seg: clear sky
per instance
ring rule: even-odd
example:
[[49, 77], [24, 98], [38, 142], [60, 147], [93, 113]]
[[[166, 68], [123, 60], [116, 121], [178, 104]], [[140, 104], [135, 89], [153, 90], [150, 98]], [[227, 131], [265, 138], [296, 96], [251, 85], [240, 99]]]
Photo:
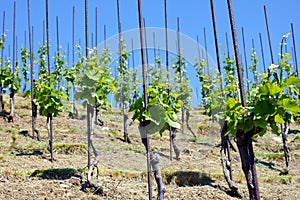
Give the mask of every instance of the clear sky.
[[[266, 5], [268, 14], [274, 56], [276, 63], [278, 57], [279, 49], [279, 44], [283, 35], [291, 30], [291, 24], [293, 21], [296, 40], [297, 52], [300, 56], [300, 46], [299, 42], [300, 26], [300, 2], [296, 0], [289, 0], [285, 1], [275, 0], [254, 0], [250, 1], [232, 0], [239, 39], [240, 53], [243, 53], [242, 48], [241, 27], [244, 27], [246, 44], [247, 58], [250, 62], [251, 47], [253, 38], [255, 43], [255, 48], [260, 61], [261, 61], [261, 51], [259, 41], [259, 33], [262, 33], [263, 42], [266, 62], [267, 66], [271, 63], [269, 53], [263, 6]], [[168, 16], [169, 28], [173, 30], [177, 30], [177, 17], [180, 17], [180, 25], [181, 32], [194, 40], [199, 36], [200, 44], [204, 46], [203, 28], [206, 28], [208, 47], [208, 51], [214, 62], [216, 57], [214, 47], [213, 32], [210, 5], [210, 0], [168, 0]], [[49, 0], [49, 18], [50, 38], [52, 51], [52, 57], [56, 48], [56, 16], [59, 16], [59, 22], [60, 44], [65, 52], [69, 42], [71, 50], [72, 34], [72, 7], [75, 6], [76, 11], [75, 40], [77, 44], [81, 39], [81, 45], [84, 46], [84, 0]], [[98, 44], [103, 40], [103, 26], [106, 25], [107, 29], [107, 38], [112, 37], [118, 33], [117, 24], [117, 13], [116, 4], [117, 0], [89, 0], [89, 20], [90, 42], [92, 31], [95, 35], [95, 8], [98, 7]], [[163, 0], [142, 0], [143, 14], [145, 18], [147, 27], [164, 27], [164, 7]], [[45, 20], [45, 0], [31, 0], [31, 22], [34, 27], [34, 50], [37, 51], [38, 45], [42, 44], [43, 40], [43, 20]], [[227, 0], [215, 0], [215, 9], [220, 46], [226, 44], [225, 39], [225, 33], [228, 33], [230, 41], [230, 50], [233, 55], [233, 53], [227, 5]], [[137, 0], [120, 0], [120, 6], [122, 29], [125, 31], [138, 28], [138, 11]], [[26, 30], [28, 35], [27, 8], [27, 0], [16, 0], [17, 8], [16, 30], [18, 39], [18, 47], [24, 45], [24, 31]], [[12, 46], [13, 10], [13, 0], [0, 0], [0, 11], [1, 33], [2, 31], [3, 10], [6, 12], [6, 21], [5, 28], [7, 36], [6, 47]], [[288, 51], [291, 52], [292, 42], [291, 37], [288, 41]], [[8, 56], [9, 47], [5, 49], [5, 55]], [[27, 34], [27, 48], [29, 47]], [[182, 49], [183, 53], [188, 50]], [[262, 68], [261, 62], [259, 67]]]

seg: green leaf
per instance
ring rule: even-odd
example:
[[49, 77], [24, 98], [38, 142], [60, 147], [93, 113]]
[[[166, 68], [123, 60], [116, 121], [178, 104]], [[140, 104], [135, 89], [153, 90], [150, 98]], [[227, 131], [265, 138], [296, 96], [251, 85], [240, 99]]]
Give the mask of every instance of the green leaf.
[[261, 95], [269, 95], [269, 96], [278, 94], [284, 90], [275, 83], [273, 83], [267, 82], [267, 83], [263, 85], [263, 86], [259, 88], [259, 93], [260, 91]]
[[164, 123], [164, 121], [166, 114], [164, 108], [159, 105], [155, 105], [149, 108], [149, 116], [156, 125], [160, 125]]
[[276, 124], [277, 123], [270, 123], [270, 127], [271, 127], [273, 133], [277, 135], [280, 135], [279, 128]]
[[254, 120], [253, 123], [255, 127], [264, 128], [266, 128], [268, 124], [264, 119], [256, 119], [258, 120]]
[[277, 104], [286, 111], [292, 113], [294, 115], [298, 115], [300, 114], [300, 110], [299, 101], [298, 102], [289, 98], [288, 96], [287, 98], [286, 98], [279, 100]]
[[284, 80], [283, 85], [284, 86], [289, 86], [293, 85], [296, 86], [300, 86], [300, 79], [299, 77], [291, 76], [289, 77], [288, 78]]
[[179, 123], [174, 121], [167, 115], [167, 124], [172, 127], [177, 129], [181, 129], [179, 128], [181, 127]]
[[276, 123], [284, 124], [285, 122], [286, 121], [282, 118], [283, 117], [278, 114], [276, 114], [274, 120]]
[[261, 118], [265, 119], [269, 117], [268, 116], [275, 114], [276, 110], [275, 111], [275, 106], [267, 100], [262, 100], [258, 101], [255, 105], [254, 110], [253, 108], [254, 114], [257, 118]]

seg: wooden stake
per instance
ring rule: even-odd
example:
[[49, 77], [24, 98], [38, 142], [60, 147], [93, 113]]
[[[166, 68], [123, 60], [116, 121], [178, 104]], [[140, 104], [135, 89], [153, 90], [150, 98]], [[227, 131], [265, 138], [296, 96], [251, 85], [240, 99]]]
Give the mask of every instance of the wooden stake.
[[45, 45], [45, 20], [43, 20], [43, 45]]
[[59, 52], [59, 47], [60, 43], [59, 38], [59, 28], [58, 19], [59, 21], [58, 16], [56, 16], [56, 31], [57, 45], [57, 52]]
[[[88, 105], [87, 110], [87, 118], [88, 136], [88, 169], [90, 169], [91, 163], [91, 133], [92, 129], [91, 127], [91, 123], [93, 123], [92, 119], [92, 114], [90, 110], [92, 106]], [[85, 0], [85, 46], [85, 53], [87, 60], [89, 56], [89, 49], [88, 51], [89, 46], [89, 42], [88, 25], [88, 0]]]
[[[182, 77], [183, 75], [182, 71], [181, 54], [180, 37], [180, 20], [178, 16], [177, 18], [177, 41], [178, 53], [177, 51], [179, 62], [179, 67], [180, 79], [180, 83], [182, 83]], [[184, 120], [185, 114], [184, 116], [185, 110], [183, 106], [181, 109], [181, 119], [182, 125], [181, 129], [183, 135], [184, 133]]]
[[31, 98], [32, 116], [32, 135], [33, 139], [35, 135], [35, 105], [33, 101], [34, 97], [34, 92], [35, 94], [34, 87], [34, 72], [33, 53], [33, 38], [31, 34], [30, 14], [30, 0], [27, 1], [28, 15], [28, 26], [29, 38], [29, 42], [30, 60], [30, 74], [31, 92]]
[[[168, 25], [167, 8], [167, 0], [164, 0], [164, 4], [165, 18], [165, 29], [166, 45], [166, 65], [167, 79], [167, 83], [168, 93], [170, 93], [170, 77], [169, 64], [169, 60], [168, 43]], [[170, 146], [169, 144], [170, 152], [170, 159], [172, 162], [172, 146], [173, 148], [172, 139], [172, 131], [170, 125], [169, 127], [169, 136]]]
[[295, 38], [294, 29], [293, 23], [291, 23], [291, 30], [292, 34], [293, 46], [294, 51], [293, 52], [295, 60], [295, 64], [297, 76], [299, 77], [298, 63], [297, 59], [296, 46]]
[[48, 73], [49, 77], [51, 74], [51, 70], [50, 66], [51, 68], [50, 61], [50, 43], [49, 28], [49, 16], [48, 12], [49, 12], [48, 4], [48, 0], [46, 0], [46, 33], [47, 49], [47, 59], [48, 63], [47, 61], [48, 67]]
[[[72, 65], [74, 68], [75, 64], [75, 6], [73, 6], [72, 11]], [[73, 94], [75, 91], [76, 90], [73, 90]], [[73, 100], [74, 102], [74, 99]]]
[[[143, 18], [144, 33], [145, 35], [145, 42], [146, 56], [147, 68], [149, 68], [149, 62], [148, 51], [147, 39], [147, 35], [146, 31], [147, 33], [145, 18]], [[149, 82], [150, 84], [150, 79]]]
[[268, 19], [266, 7], [264, 4], [264, 12], [266, 25], [268, 37], [268, 39], [270, 51], [271, 60], [272, 64], [274, 64], [274, 60], [272, 48], [272, 45], [270, 33], [268, 22]]
[[228, 36], [227, 32], [225, 33], [226, 41], [227, 53], [227, 57], [230, 58], [229, 44], [228, 40]]
[[198, 59], [199, 64], [201, 61], [200, 50], [200, 46], [198, 34], [196, 38], [197, 40], [197, 45]]
[[132, 59], [132, 68], [135, 69], [135, 65], [134, 52], [134, 45], [133, 38], [131, 38], [131, 43], [132, 49], [131, 53]]
[[[6, 13], [7, 12], [3, 11], [3, 18], [2, 33], [2, 39], [3, 43], [4, 41], [5, 37], [4, 39], [5, 33], [5, 21]], [[2, 48], [1, 53], [1, 63], [2, 61], [1, 66], [1, 70], [3, 68], [4, 64], [4, 48]]]
[[[16, 3], [14, 0], [13, 23], [13, 55], [12, 68], [13, 76], [15, 77], [16, 58]], [[10, 94], [10, 117], [12, 122], [13, 122], [14, 112], [14, 100], [15, 92], [17, 92], [13, 89], [11, 89]]]
[[[47, 58], [48, 70], [48, 74], [49, 78], [51, 76], [50, 59], [50, 45], [49, 28], [49, 13], [48, 0], [46, 0], [46, 32], [47, 38], [46, 36], [47, 42]], [[53, 155], [53, 136], [52, 118], [52, 114], [48, 114], [47, 119], [47, 123], [49, 126], [48, 130], [50, 131], [49, 134], [49, 145], [51, 157], [51, 162], [55, 161], [54, 160]], [[50, 78], [49, 80], [49, 85], [50, 83]]]
[[153, 32], [153, 41], [154, 55], [154, 66], [156, 70], [157, 65], [156, 61], [157, 57], [156, 52], [156, 39], [155, 32]]
[[265, 74], [267, 72], [266, 67], [264, 54], [264, 50], [262, 40], [262, 36], [260, 32], [259, 35], [260, 41], [261, 51], [263, 63], [264, 71]]
[[[254, 154], [251, 136], [249, 133], [239, 132], [237, 134], [237, 142], [243, 167], [244, 167], [244, 171], [247, 181], [250, 198], [250, 199], [254, 199], [259, 200], [260, 198], [256, 171], [256, 167], [254, 158]], [[230, 22], [232, 34], [233, 43], [235, 55], [238, 74], [239, 85], [241, 101], [243, 107], [246, 107], [246, 98], [245, 94], [243, 78], [242, 69], [239, 53], [238, 41], [237, 36], [235, 23], [233, 9], [231, 0], [227, 0], [229, 13]], [[251, 172], [251, 177], [248, 176], [249, 172]]]
[[14, 7], [13, 22], [13, 59], [12, 66], [13, 74], [15, 74], [15, 73], [16, 57], [15, 59], [16, 55], [16, 3], [14, 0]]
[[96, 6], [95, 11], [95, 45], [96, 49], [95, 50], [97, 55], [98, 49], [97, 47], [98, 43], [98, 9]]
[[208, 58], [208, 49], [207, 40], [206, 33], [206, 29], [204, 26], [203, 30], [204, 38], [205, 52], [206, 65], [207, 69], [207, 73], [209, 76], [210, 72], [210, 68], [209, 70], [210, 66]]
[[243, 42], [244, 56], [245, 66], [246, 76], [247, 84], [246, 82], [247, 86], [247, 90], [249, 91], [250, 90], [249, 81], [248, 69], [247, 58], [246, 49], [246, 45], [244, 35], [244, 29], [242, 26], [242, 38]]
[[216, 19], [215, 15], [214, 6], [214, 0], [210, 0], [211, 8], [212, 21], [213, 25], [214, 35], [215, 45], [217, 61], [217, 64], [220, 77], [220, 87], [221, 91], [223, 91], [222, 74], [220, 60], [219, 49], [219, 45], [217, 33]]
[[107, 47], [106, 42], [106, 25], [104, 25], [104, 49], [108, 48]]
[[168, 49], [168, 25], [167, 10], [167, 0], [164, 0], [164, 5], [165, 21], [165, 31], [166, 47], [166, 64], [167, 78], [167, 82], [169, 88], [170, 75], [169, 72], [169, 56], [168, 52], [169, 54]]
[[24, 41], [23, 46], [26, 50], [27, 46], [27, 40], [26, 42], [27, 34], [25, 29], [24, 34]]
[[[138, 0], [138, 4], [139, 22], [140, 38], [141, 50], [142, 66], [143, 82], [143, 86], [144, 106], [146, 110], [148, 108], [148, 104], [147, 87], [146, 82], [147, 78], [146, 73], [147, 69], [146, 68], [146, 64], [144, 48], [144, 42], [143, 23], [142, 18], [143, 20], [142, 9], [142, 0]], [[149, 135], [148, 133], [146, 138], [147, 142], [146, 148], [147, 154], [147, 165], [148, 185], [148, 192], [149, 200], [152, 200], [152, 190], [151, 173], [150, 154], [151, 149], [150, 148], [150, 140]]]

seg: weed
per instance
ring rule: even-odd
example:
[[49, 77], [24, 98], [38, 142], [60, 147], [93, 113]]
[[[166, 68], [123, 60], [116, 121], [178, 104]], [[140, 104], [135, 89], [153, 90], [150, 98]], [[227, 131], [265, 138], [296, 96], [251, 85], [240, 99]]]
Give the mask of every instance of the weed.
[[[133, 145], [128, 145], [124, 147], [124, 150], [130, 151], [143, 152], [145, 151], [145, 148], [141, 146]], [[153, 146], [152, 149], [154, 149]]]
[[10, 171], [4, 170], [6, 171], [2, 171], [2, 175], [7, 176], [14, 176], [21, 177], [30, 176], [31, 172], [17, 171]]
[[209, 125], [202, 123], [200, 123], [196, 126], [198, 126], [198, 133], [202, 135], [206, 133], [205, 132], [209, 129]]
[[27, 110], [16, 110], [16, 114], [17, 112], [19, 116], [27, 116], [31, 115], [31, 112]]
[[195, 143], [201, 143], [201, 139], [198, 137], [192, 137], [188, 140]]
[[293, 141], [300, 141], [300, 135], [297, 135], [294, 139]]
[[74, 133], [74, 134], [79, 132], [80, 131], [76, 128], [69, 128], [68, 133]]
[[261, 180], [268, 183], [274, 183], [283, 184], [287, 184], [291, 183], [292, 179], [294, 178], [293, 175], [287, 175], [283, 176], [277, 175], [272, 175], [270, 176], [264, 176], [260, 177]]
[[12, 139], [12, 140], [11, 144], [9, 148], [10, 150], [14, 148], [15, 148], [16, 144], [16, 142], [18, 135], [17, 133], [13, 133], [11, 137]]
[[10, 133], [18, 133], [19, 131], [19, 129], [15, 128], [7, 128], [6, 127], [5, 132]]
[[54, 147], [54, 151], [59, 153], [72, 154], [78, 151], [82, 151], [86, 152], [87, 150], [87, 149], [86, 145], [82, 144], [55, 144]]
[[284, 153], [270, 153], [256, 152], [255, 155], [259, 157], [266, 158], [270, 160], [280, 160], [284, 158]]
[[110, 129], [109, 128], [108, 132], [113, 135], [116, 136], [118, 135], [118, 131], [117, 131]]

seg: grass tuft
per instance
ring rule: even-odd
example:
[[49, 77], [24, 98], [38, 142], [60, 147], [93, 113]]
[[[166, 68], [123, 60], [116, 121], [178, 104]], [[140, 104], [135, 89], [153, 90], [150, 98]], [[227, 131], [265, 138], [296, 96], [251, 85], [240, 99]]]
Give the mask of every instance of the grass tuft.
[[274, 153], [270, 152], [270, 153], [259, 152], [255, 152], [255, 155], [258, 157], [265, 158], [271, 160], [280, 160], [284, 159], [284, 155], [285, 157], [284, 153]]
[[198, 137], [192, 137], [188, 140], [195, 143], [201, 143], [202, 142], [200, 138]]
[[79, 151], [80, 152], [87, 152], [87, 148], [86, 145], [82, 144], [55, 144], [53, 150], [58, 153], [71, 154], [73, 154]]
[[118, 131], [110, 129], [109, 128], [108, 133], [109, 133], [115, 136], [117, 136], [118, 135]]

